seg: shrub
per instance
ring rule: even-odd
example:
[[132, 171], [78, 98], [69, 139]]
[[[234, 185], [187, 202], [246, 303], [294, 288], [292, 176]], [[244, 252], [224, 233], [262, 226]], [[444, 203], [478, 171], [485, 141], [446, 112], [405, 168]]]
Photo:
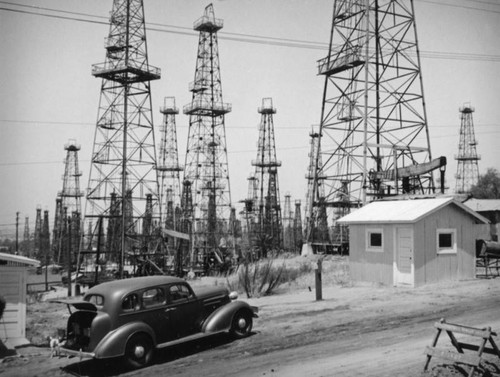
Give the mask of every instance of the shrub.
[[251, 263], [247, 261], [243, 263], [238, 271], [238, 284], [245, 292], [248, 298], [252, 297], [272, 294], [273, 290], [282, 283], [283, 283], [286, 270], [285, 262], [279, 267], [273, 266], [273, 259], [266, 259], [259, 262]]

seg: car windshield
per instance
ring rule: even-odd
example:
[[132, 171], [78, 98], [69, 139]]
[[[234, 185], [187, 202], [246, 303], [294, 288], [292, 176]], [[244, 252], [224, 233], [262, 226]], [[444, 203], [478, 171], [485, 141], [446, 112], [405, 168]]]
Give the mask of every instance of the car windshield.
[[85, 296], [84, 300], [95, 305], [98, 310], [102, 309], [104, 304], [104, 298], [102, 295], [92, 294], [90, 295]]

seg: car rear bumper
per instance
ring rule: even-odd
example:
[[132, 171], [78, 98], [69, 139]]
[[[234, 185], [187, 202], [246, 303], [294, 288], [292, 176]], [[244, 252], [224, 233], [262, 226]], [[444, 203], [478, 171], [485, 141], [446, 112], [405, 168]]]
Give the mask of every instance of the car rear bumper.
[[74, 350], [61, 347], [59, 352], [60, 352], [61, 355], [74, 356], [81, 358], [79, 359], [88, 358], [93, 358], [95, 357], [95, 353], [91, 352], [86, 352], [79, 350]]

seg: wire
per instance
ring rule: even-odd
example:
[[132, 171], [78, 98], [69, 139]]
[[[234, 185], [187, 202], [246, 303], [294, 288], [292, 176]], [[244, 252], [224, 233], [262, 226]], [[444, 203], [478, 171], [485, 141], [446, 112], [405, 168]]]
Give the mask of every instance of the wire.
[[[299, 40], [247, 34], [221, 32], [219, 38], [238, 42], [287, 47], [322, 50], [328, 50], [328, 43]], [[41, 10], [103, 19], [103, 21], [99, 21], [44, 13], [27, 11], [1, 7], [0, 10], [8, 11], [67, 20], [92, 23], [96, 24], [109, 25], [106, 17], [82, 13], [25, 5], [15, 4], [11, 2], [0, 1], [2, 4], [19, 6]], [[496, 55], [461, 53], [452, 53], [428, 51], [420, 51], [422, 58], [456, 60], [500, 61], [500, 56]], [[158, 28], [147, 27], [148, 30], [166, 33], [193, 36], [199, 35], [191, 31], [179, 31], [158, 29]], [[172, 25], [153, 23], [148, 24], [151, 25], [174, 28], [182, 30], [190, 30], [189, 28]], [[454, 6], [452, 4], [444, 4], [428, 0], [419, 0], [422, 2], [428, 2], [433, 4]], [[495, 13], [500, 13], [500, 11], [488, 11]], [[468, 9], [475, 9], [472, 7], [465, 7]]]
[[[485, 9], [469, 6], [456, 4], [452, 4], [444, 3], [436, 1], [428, 0], [418, 0], [419, 2], [426, 3], [434, 4], [442, 6], [446, 6], [450, 7], [461, 8], [471, 10], [481, 11], [491, 13], [499, 13], [500, 15], [500, 11]], [[497, 4], [492, 4], [495, 5], [499, 5]]]
[[465, 0], [473, 3], [481, 3], [490, 5], [499, 6], [500, 6], [500, 2], [489, 1], [479, 0]]
[[[48, 121], [32, 120], [22, 120], [0, 119], [0, 124], [1, 122], [8, 123], [25, 124], [29, 125], [32, 124], [36, 125], [40, 124], [47, 125], [74, 125], [95, 126], [95, 123], [85, 122]], [[310, 126], [277, 126], [274, 130], [306, 130], [310, 131]], [[258, 130], [258, 125], [254, 126], [237, 126], [225, 127], [231, 131], [240, 130], [248, 130], [246, 129]], [[427, 125], [431, 128], [444, 128], [448, 127], [451, 128], [460, 126], [460, 121], [455, 124], [443, 124], [437, 125], [431, 124]], [[500, 127], [500, 124], [490, 123], [475, 123], [474, 126], [475, 128], [480, 127]], [[187, 125], [181, 125], [177, 124], [176, 127], [184, 129], [190, 127]], [[318, 127], [317, 125], [314, 126]]]
[[[322, 42], [300, 40], [274, 37], [240, 33], [228, 32], [222, 32], [219, 34], [226, 35], [231, 35], [255, 38], [269, 39], [273, 40], [286, 41], [297, 43], [303, 43], [324, 45], [328, 46], [329, 45]], [[11, 3], [13, 2], [0, 1], [0, 3], [17, 6], [49, 11], [83, 16], [87, 16], [101, 19], [106, 20], [106, 24], [110, 24], [108, 23], [109, 18], [107, 17], [85, 13], [81, 13], [41, 7], [21, 4]], [[179, 29], [190, 31], [189, 35], [197, 36], [198, 34], [193, 32], [192, 28], [181, 26], [167, 24], [153, 23], [146, 23], [149, 25]]]

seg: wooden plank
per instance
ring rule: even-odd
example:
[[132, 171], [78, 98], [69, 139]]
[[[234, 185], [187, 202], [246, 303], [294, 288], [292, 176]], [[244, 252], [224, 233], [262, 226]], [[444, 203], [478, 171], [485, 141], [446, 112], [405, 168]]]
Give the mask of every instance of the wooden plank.
[[427, 346], [425, 352], [426, 355], [432, 357], [438, 357], [450, 361], [454, 362], [458, 362], [473, 366], [480, 366], [481, 357], [476, 355], [471, 355], [459, 354], [446, 350], [434, 348]]
[[168, 229], [163, 229], [163, 234], [173, 238], [175, 238], [187, 240], [189, 241], [189, 234], [179, 232], [174, 230]]
[[[500, 350], [499, 348], [494, 341], [492, 337], [490, 337], [489, 340], [490, 343], [493, 348], [493, 350], [492, 354], [494, 354], [500, 357]], [[485, 348], [485, 353], [486, 352], [489, 353], [486, 349], [488, 349], [489, 348]]]
[[446, 331], [452, 343], [455, 347], [459, 353], [464, 353], [462, 348], [460, 344], [457, 340], [453, 333], [450, 331]]
[[451, 331], [455, 333], [459, 333], [483, 338], [487, 339], [491, 337], [492, 333], [491, 329], [480, 329], [448, 323], [442, 322], [436, 322], [435, 325], [436, 328], [448, 331]]
[[[458, 342], [462, 349], [465, 349], [473, 351], [479, 351], [480, 346], [471, 344], [464, 343], [462, 342]], [[499, 358], [500, 356], [500, 352], [498, 352], [493, 348], [485, 347], [483, 351], [483, 353], [491, 354], [492, 355], [497, 355]]]
[[[432, 346], [432, 348], [433, 350], [437, 343], [442, 330], [440, 329], [438, 329], [433, 341]], [[431, 360], [432, 356], [432, 355], [427, 354], [427, 359], [424, 367], [424, 371], [426, 371]]]

